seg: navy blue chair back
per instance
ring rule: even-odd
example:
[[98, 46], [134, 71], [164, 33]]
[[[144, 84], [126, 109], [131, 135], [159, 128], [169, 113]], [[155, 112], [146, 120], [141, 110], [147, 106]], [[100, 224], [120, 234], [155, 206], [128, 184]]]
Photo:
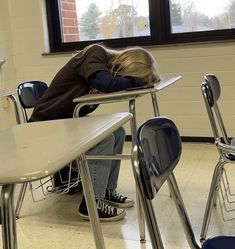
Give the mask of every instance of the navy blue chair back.
[[181, 154], [182, 149], [181, 144], [181, 139], [177, 128], [175, 124], [169, 119], [165, 117], [157, 117], [147, 121], [138, 129], [137, 136], [138, 158], [141, 166], [140, 169], [140, 173], [143, 180], [145, 194], [148, 199], [153, 199], [156, 193], [174, 169], [178, 162]]
[[23, 108], [27, 109], [28, 108], [33, 108], [34, 106], [41, 97], [46, 90], [47, 90], [48, 86], [46, 83], [39, 81], [29, 81], [31, 82], [27, 82], [21, 83], [18, 87], [18, 92], [19, 100]]
[[[145, 123], [140, 126], [137, 132], [136, 145], [132, 152], [132, 162], [134, 175], [140, 198], [143, 207], [152, 247], [158, 249], [164, 249], [163, 242], [161, 236], [161, 232], [158, 225], [152, 201], [158, 191], [166, 180], [182, 224], [189, 245], [191, 249], [230, 249], [235, 248], [235, 237], [229, 236], [218, 236], [205, 241], [202, 246], [199, 246], [195, 237], [178, 185], [173, 172], [180, 158], [182, 149], [180, 136], [177, 127], [169, 118], [159, 116], [146, 121]], [[176, 228], [178, 230], [178, 224]]]
[[217, 102], [219, 98], [221, 93], [220, 84], [216, 76], [208, 74], [204, 76], [204, 80], [205, 94], [207, 98], [208, 104], [209, 102], [210, 107], [213, 107], [216, 102]]
[[38, 101], [42, 96], [47, 89], [48, 89], [48, 85], [44, 82], [40, 81], [31, 81], [27, 82], [24, 82], [19, 85], [17, 91], [19, 100], [22, 107], [23, 108], [26, 121], [28, 121], [28, 119], [26, 109], [28, 109], [33, 108]]

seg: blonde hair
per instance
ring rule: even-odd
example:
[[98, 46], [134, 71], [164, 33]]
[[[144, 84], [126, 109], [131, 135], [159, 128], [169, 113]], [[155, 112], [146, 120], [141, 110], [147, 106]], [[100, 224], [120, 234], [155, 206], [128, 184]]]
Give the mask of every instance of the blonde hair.
[[160, 78], [156, 70], [155, 64], [156, 64], [155, 60], [151, 54], [144, 49], [140, 47], [134, 47], [132, 48], [128, 48], [124, 50], [117, 52], [119, 53], [114, 54], [113, 58], [110, 60], [111, 70], [114, 76], [131, 76], [137, 78], [141, 80], [143, 84], [148, 84], [156, 82], [160, 80]]
[[157, 72], [155, 59], [153, 57], [148, 51], [140, 47], [135, 47], [127, 48], [123, 50], [113, 50], [97, 44], [93, 44], [86, 47], [78, 54], [77, 53], [76, 58], [81, 58], [86, 55], [87, 52], [94, 46], [100, 46], [108, 52], [109, 58], [108, 67], [113, 76], [129, 76], [137, 78], [144, 84], [149, 84], [154, 83], [160, 80], [160, 77]]

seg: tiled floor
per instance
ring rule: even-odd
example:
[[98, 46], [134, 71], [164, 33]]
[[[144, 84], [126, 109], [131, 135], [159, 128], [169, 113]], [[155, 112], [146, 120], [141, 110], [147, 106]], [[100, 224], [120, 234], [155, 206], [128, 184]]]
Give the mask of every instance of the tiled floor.
[[[50, 248], [63, 249], [67, 248], [74, 249], [80, 248], [89, 249], [95, 248], [94, 242], [89, 222], [86, 222], [80, 219], [77, 214], [77, 209], [81, 196], [78, 194], [69, 196], [69, 195], [60, 196], [46, 200], [37, 203], [33, 203], [28, 190], [27, 195], [22, 210], [21, 217], [17, 222], [18, 241], [19, 249], [41, 249]], [[205, 204], [214, 167], [218, 158], [217, 152], [214, 145], [202, 144], [193, 144], [187, 143], [183, 145], [183, 153], [179, 164], [175, 172], [188, 212], [197, 239], [199, 238]], [[186, 241], [181, 225], [178, 218], [172, 201], [169, 195], [167, 186], [164, 186], [154, 201], [157, 216], [161, 230], [164, 244], [167, 249], [184, 249], [189, 248]], [[127, 210], [127, 217], [123, 221], [111, 223], [102, 223], [102, 228], [105, 240], [106, 248], [111, 249], [117, 248], [126, 249], [148, 249], [152, 248], [147, 234], [147, 244], [140, 244], [138, 234], [138, 228], [136, 212], [136, 207]], [[131, 165], [129, 161], [123, 161], [122, 164], [119, 185], [119, 191], [135, 199], [135, 186], [132, 174]], [[220, 208], [216, 207], [212, 217], [212, 222], [209, 231], [209, 235], [224, 234], [235, 234], [235, 220], [224, 222], [221, 217]], [[227, 169], [230, 179], [235, 173], [230, 165]], [[129, 150], [130, 145], [127, 145], [126, 150]], [[235, 190], [235, 186], [230, 187]], [[230, 180], [230, 184], [234, 183]]]

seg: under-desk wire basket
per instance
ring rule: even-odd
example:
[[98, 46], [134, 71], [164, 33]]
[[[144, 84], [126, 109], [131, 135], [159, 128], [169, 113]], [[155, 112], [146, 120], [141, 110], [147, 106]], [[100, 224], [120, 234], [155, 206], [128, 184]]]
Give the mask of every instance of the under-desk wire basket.
[[229, 182], [228, 176], [224, 167], [221, 180], [218, 191], [219, 203], [222, 215], [224, 221], [227, 221], [235, 219], [235, 193], [232, 193], [231, 188]]
[[31, 194], [32, 194], [33, 201], [36, 202], [52, 197], [59, 195], [66, 194], [70, 194], [78, 191], [80, 187], [79, 188], [80, 180], [79, 168], [76, 162], [71, 162], [70, 164], [66, 166], [61, 170], [53, 175], [34, 182], [30, 182], [29, 186]]

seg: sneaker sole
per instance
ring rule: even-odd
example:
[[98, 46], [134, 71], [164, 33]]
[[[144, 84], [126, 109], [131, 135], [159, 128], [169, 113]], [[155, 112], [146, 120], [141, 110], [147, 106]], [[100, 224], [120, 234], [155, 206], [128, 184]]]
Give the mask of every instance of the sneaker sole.
[[105, 203], [114, 207], [121, 208], [130, 208], [134, 206], [134, 201], [133, 201], [126, 203], [119, 203], [115, 202], [105, 199], [102, 200], [105, 202]]
[[[124, 211], [122, 212], [116, 216], [108, 218], [99, 218], [99, 220], [103, 222], [107, 222], [118, 221], [122, 219], [126, 216], [126, 212]], [[78, 214], [80, 217], [81, 218], [84, 220], [89, 221], [90, 219], [88, 218], [90, 217], [79, 212], [78, 213]]]

